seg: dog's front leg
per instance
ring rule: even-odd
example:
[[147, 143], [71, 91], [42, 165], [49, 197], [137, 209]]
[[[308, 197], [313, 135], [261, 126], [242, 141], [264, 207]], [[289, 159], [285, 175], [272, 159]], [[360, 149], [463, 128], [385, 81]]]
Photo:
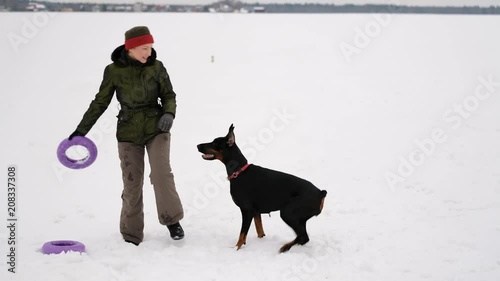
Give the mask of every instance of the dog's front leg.
[[258, 237], [261, 238], [265, 236], [265, 234], [263, 228], [261, 215], [260, 213], [255, 215], [254, 216], [254, 222], [256, 229]]
[[253, 219], [253, 212], [252, 212], [248, 210], [240, 209], [242, 214], [242, 224], [240, 233], [238, 241], [236, 245], [238, 251], [244, 244], [246, 244], [246, 239], [249, 228]]

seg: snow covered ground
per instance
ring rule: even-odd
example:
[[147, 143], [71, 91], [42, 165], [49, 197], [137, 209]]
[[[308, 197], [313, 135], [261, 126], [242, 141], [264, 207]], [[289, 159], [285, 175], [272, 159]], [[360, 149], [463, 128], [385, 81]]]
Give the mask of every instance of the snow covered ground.
[[[149, 280], [373, 280], [492, 281], [500, 279], [500, 79], [500, 41], [498, 37], [499, 16], [376, 15], [253, 15], [185, 14], [59, 14], [4, 13], [0, 15], [1, 93], [0, 113], [2, 188], [0, 199], [5, 226], [0, 227], [0, 280]], [[115, 136], [116, 100], [87, 136], [95, 141], [100, 152], [96, 162], [85, 170], [69, 170], [57, 162], [56, 148], [75, 128], [98, 89], [104, 67], [110, 62], [111, 51], [123, 41], [123, 32], [134, 25], [148, 25], [154, 35], [159, 59], [166, 65], [178, 96], [178, 113], [172, 132], [172, 165], [186, 214], [183, 224], [187, 237], [182, 241], [171, 241], [165, 228], [157, 222], [152, 188], [145, 179], [145, 241], [138, 247], [123, 242], [118, 229], [122, 185]], [[252, 163], [298, 175], [329, 191], [323, 213], [308, 222], [310, 243], [279, 255], [278, 248], [295, 237], [276, 212], [262, 218], [267, 236], [258, 240], [252, 225], [247, 243], [239, 252], [234, 249], [240, 227], [240, 214], [230, 197], [222, 163], [203, 161], [195, 145], [225, 134], [230, 124], [234, 122], [237, 142]], [[40, 250], [44, 242], [62, 239], [78, 240], [86, 244], [88, 252], [44, 256]], [[8, 230], [7, 178], [9, 165], [17, 166], [16, 232]], [[16, 243], [15, 274], [10, 272], [8, 238], [15, 234]]]

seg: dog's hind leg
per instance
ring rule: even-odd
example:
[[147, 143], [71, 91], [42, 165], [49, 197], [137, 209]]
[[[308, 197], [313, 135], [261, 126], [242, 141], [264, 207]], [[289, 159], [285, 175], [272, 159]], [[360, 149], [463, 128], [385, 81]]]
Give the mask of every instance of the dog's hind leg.
[[292, 241], [283, 245], [278, 252], [282, 253], [288, 251], [293, 246], [297, 244], [302, 245], [306, 244], [309, 240], [309, 238], [306, 229], [306, 225], [307, 219], [298, 218], [296, 213], [293, 207], [292, 208], [288, 207], [289, 208], [282, 209], [280, 215], [283, 220], [294, 230], [297, 235], [297, 237]]
[[258, 237], [261, 238], [265, 236], [265, 234], [263, 228], [261, 214], [256, 214], [254, 217], [254, 222], [256, 229]]
[[292, 247], [297, 244], [302, 245], [306, 244], [309, 240], [309, 238], [306, 231], [305, 223], [299, 225], [299, 229], [297, 230], [294, 229], [296, 233], [300, 233], [302, 234], [297, 234], [297, 237], [292, 241], [283, 245], [278, 252], [283, 253], [291, 249], [291, 247]]

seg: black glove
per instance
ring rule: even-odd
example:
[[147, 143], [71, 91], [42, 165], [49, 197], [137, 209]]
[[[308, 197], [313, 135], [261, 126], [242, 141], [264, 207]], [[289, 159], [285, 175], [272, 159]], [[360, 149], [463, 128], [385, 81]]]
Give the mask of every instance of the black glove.
[[69, 138], [67, 139], [71, 140], [76, 136], [84, 136], [86, 135], [76, 130], [69, 136]]
[[165, 132], [169, 132], [171, 128], [173, 123], [174, 117], [173, 115], [169, 113], [165, 113], [160, 119], [158, 123], [158, 127], [161, 131]]

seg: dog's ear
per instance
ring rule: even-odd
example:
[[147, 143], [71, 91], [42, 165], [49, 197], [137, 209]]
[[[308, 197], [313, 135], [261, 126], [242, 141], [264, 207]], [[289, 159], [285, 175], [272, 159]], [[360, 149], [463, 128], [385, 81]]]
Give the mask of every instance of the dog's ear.
[[228, 146], [230, 147], [234, 145], [235, 141], [234, 128], [233, 124], [232, 123], [229, 129], [228, 133], [226, 137]]

